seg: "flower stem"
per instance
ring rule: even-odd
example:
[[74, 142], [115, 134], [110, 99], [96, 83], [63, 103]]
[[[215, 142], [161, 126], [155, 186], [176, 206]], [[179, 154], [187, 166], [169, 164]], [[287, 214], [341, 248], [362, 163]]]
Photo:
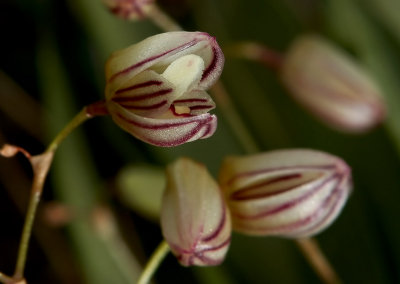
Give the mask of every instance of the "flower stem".
[[91, 115], [88, 115], [87, 110], [86, 112], [87, 107], [85, 107], [66, 125], [62, 131], [58, 133], [58, 134], [49, 145], [47, 149], [46, 148], [46, 152], [53, 152], [57, 149], [59, 145], [71, 132], [73, 130], [78, 126], [88, 119], [92, 117]]
[[157, 248], [146, 265], [144, 269], [137, 282], [137, 284], [145, 284], [149, 283], [150, 280], [159, 266], [162, 261], [170, 250], [168, 245], [166, 241], [164, 239]]
[[235, 108], [231, 99], [225, 88], [225, 87], [221, 81], [217, 81], [211, 88], [210, 90], [218, 106], [220, 107], [223, 114], [230, 126], [236, 137], [241, 144], [244, 149], [247, 153], [255, 153], [259, 151], [259, 148], [253, 138], [251, 134], [246, 127], [243, 121]]
[[279, 70], [282, 64], [283, 58], [284, 56], [280, 53], [267, 47], [267, 46], [253, 42], [239, 42], [241, 43], [236, 43], [225, 48], [224, 51], [229, 55], [234, 57], [241, 58], [261, 63], [270, 68], [274, 70]]
[[21, 237], [15, 270], [13, 278], [16, 279], [22, 279], [23, 277], [30, 237], [31, 237], [32, 229], [38, 205], [39, 204], [44, 184], [46, 178], [56, 150], [61, 142], [78, 126], [90, 117], [86, 112], [86, 107], [80, 112], [79, 112], [53, 140], [44, 153], [33, 157], [30, 159], [33, 169], [34, 174], [29, 203], [22, 234]]
[[333, 268], [322, 252], [318, 244], [315, 240], [310, 238], [302, 239], [297, 240], [297, 244], [311, 265], [318, 274], [323, 282], [329, 284], [337, 284], [341, 283], [341, 281]]
[[152, 20], [154, 24], [161, 28], [163, 30], [168, 32], [173, 31], [179, 31], [183, 29], [168, 15], [161, 10], [158, 5], [154, 4], [150, 11], [148, 12], [147, 16]]

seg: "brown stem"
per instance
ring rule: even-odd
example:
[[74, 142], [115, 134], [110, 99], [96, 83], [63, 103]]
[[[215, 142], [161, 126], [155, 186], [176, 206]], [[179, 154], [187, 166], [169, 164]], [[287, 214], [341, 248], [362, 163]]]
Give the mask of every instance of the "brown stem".
[[259, 44], [255, 42], [239, 42], [241, 43], [236, 43], [224, 49], [228, 55], [249, 60], [258, 62], [274, 70], [278, 70], [281, 68], [283, 60], [284, 55], [276, 51], [271, 49], [265, 45]]
[[244, 149], [248, 153], [255, 153], [259, 151], [259, 149], [251, 134], [247, 129], [244, 123], [233, 104], [233, 103], [222, 82], [218, 80], [210, 90], [218, 106], [220, 107], [223, 114], [231, 127], [232, 130]]
[[38, 205], [39, 204], [44, 184], [46, 178], [52, 162], [54, 154], [59, 145], [71, 132], [73, 130], [87, 119], [92, 117], [86, 111], [86, 107], [80, 112], [78, 113], [54, 139], [43, 154], [31, 157], [30, 161], [32, 165], [34, 175], [31, 192], [29, 203], [22, 234], [19, 248], [16, 266], [13, 278], [16, 280], [22, 280], [23, 278], [26, 261], [26, 258], [33, 225]]
[[167, 31], [168, 32], [175, 31], [179, 31], [183, 29], [168, 15], [161, 10], [158, 6], [158, 5], [154, 4], [147, 14], [147, 15], [153, 22], [155, 24], [163, 30]]
[[318, 244], [315, 239], [309, 238], [304, 239], [300, 239], [296, 241], [299, 247], [311, 265], [317, 273], [323, 282], [329, 284], [338, 284], [342, 282], [331, 265], [324, 255], [320, 248]]

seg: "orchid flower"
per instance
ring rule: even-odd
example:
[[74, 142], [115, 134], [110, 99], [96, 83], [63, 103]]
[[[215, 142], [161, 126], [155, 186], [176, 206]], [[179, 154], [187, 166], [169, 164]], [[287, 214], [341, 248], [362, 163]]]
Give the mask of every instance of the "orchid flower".
[[381, 122], [385, 118], [386, 109], [379, 89], [373, 79], [349, 56], [342, 50], [320, 37], [311, 35], [306, 35], [295, 40], [290, 47], [282, 63], [281, 76], [283, 82], [295, 99], [328, 125], [336, 129], [346, 132], [355, 133], [367, 131]]
[[337, 157], [321, 152], [313, 150], [295, 149], [293, 150], [278, 150], [250, 156], [236, 157], [229, 157], [224, 160], [220, 173], [219, 181], [232, 215], [232, 225], [234, 230], [249, 235], [273, 235], [291, 238], [309, 237], [318, 233], [331, 224], [342, 210], [351, 190], [351, 178], [350, 169], [344, 161]]
[[230, 244], [231, 232], [231, 220], [228, 208], [227, 208], [218, 185], [208, 172], [205, 167], [186, 158], [181, 158], [167, 167], [167, 183], [166, 190], [163, 197], [161, 212], [161, 226], [163, 234], [172, 251], [177, 257], [181, 264], [185, 266], [195, 265], [200, 266], [208, 266], [220, 264], [223, 260]]
[[154, 145], [166, 147], [176, 146], [188, 142], [209, 137], [215, 132], [217, 124], [217, 117], [208, 113], [216, 105], [206, 91], [219, 77], [222, 71], [224, 60], [223, 54], [215, 39], [206, 33], [200, 32], [170, 32], [153, 36], [127, 48], [116, 52], [108, 59], [106, 66], [106, 106], [113, 120], [122, 128], [134, 136], [141, 140]]

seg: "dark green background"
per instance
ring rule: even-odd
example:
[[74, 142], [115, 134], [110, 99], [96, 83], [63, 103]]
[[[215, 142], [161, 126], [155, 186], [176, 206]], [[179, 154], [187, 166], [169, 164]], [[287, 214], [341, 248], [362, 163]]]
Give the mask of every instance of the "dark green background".
[[[257, 41], [283, 52], [297, 34], [312, 32], [322, 34], [353, 54], [379, 82], [388, 105], [388, 117], [383, 126], [361, 135], [345, 135], [329, 129], [296, 104], [283, 88], [274, 72], [256, 63], [227, 57], [222, 79], [247, 127], [263, 151], [291, 147], [306, 147], [326, 151], [344, 158], [353, 169], [354, 191], [338, 220], [317, 238], [322, 248], [345, 283], [400, 283], [400, 64], [400, 19], [395, 13], [400, 10], [400, 3], [395, 0], [328, 0], [324, 1], [304, 0], [164, 0], [159, 4], [187, 30], [202, 30], [214, 35], [223, 48], [237, 41]], [[144, 144], [121, 130], [107, 117], [97, 118], [86, 123], [60, 146], [51, 170], [28, 258], [26, 275], [30, 283], [128, 283], [104, 243], [93, 230], [91, 219], [93, 209], [101, 203], [112, 208], [124, 239], [143, 265], [161, 239], [159, 227], [127, 208], [116, 191], [114, 181], [117, 174], [125, 165], [145, 162], [163, 167], [178, 156], [185, 155], [204, 162], [215, 176], [221, 161], [227, 154], [241, 154], [245, 152], [218, 108], [219, 126], [214, 137], [170, 149], [162, 149]], [[104, 81], [104, 62], [113, 50], [122, 48], [161, 31], [149, 21], [129, 23], [109, 15], [99, 0], [1, 0], [0, 5], [0, 67], [2, 71], [0, 85], [0, 141], [19, 145], [34, 153], [40, 153], [48, 142], [82, 107], [103, 97]], [[162, 283], [320, 283], [293, 241], [274, 238], [252, 238], [234, 234], [227, 259], [221, 267], [183, 269], [170, 254], [156, 275], [156, 282]], [[0, 270], [8, 274], [12, 273], [29, 190], [31, 174], [29, 165], [21, 156], [13, 159], [0, 158]], [[67, 226], [55, 228], [47, 224], [42, 215], [47, 204], [54, 200], [67, 204], [74, 212], [73, 222]], [[21, 88], [12, 87], [5, 74]]]

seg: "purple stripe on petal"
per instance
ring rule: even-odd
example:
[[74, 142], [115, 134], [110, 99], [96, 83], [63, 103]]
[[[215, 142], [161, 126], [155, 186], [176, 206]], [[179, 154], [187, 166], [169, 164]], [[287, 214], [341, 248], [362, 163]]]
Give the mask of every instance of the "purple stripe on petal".
[[306, 170], [332, 170], [336, 168], [336, 165], [314, 165], [310, 166], [305, 165], [301, 166], [287, 166], [270, 168], [251, 171], [238, 173], [226, 182], [227, 185], [233, 185], [231, 184], [241, 178], [253, 176], [261, 174], [272, 173], [277, 171], [288, 170], [295, 170], [300, 172]]
[[209, 100], [203, 99], [198, 99], [193, 98], [189, 99], [185, 99], [175, 100], [174, 103], [184, 103], [199, 102], [206, 102]]
[[170, 122], [158, 124], [151, 124], [141, 123], [131, 119], [129, 119], [118, 113], [117, 112], [117, 116], [121, 119], [128, 123], [141, 128], [155, 130], [161, 130], [173, 127], [177, 127], [186, 125], [192, 123], [196, 123], [199, 121], [194, 120], [186, 121], [174, 122]]
[[173, 52], [179, 52], [191, 47], [197, 44], [200, 40], [198, 39], [194, 39], [190, 41], [179, 46], [169, 50], [162, 53], [145, 59], [126, 68], [116, 73], [109, 78], [108, 82], [112, 81], [117, 77], [121, 75], [129, 72], [145, 64], [160, 58]]
[[[303, 232], [301, 232], [301, 234], [305, 234], [308, 232], [312, 233], [313, 232], [317, 231], [319, 227], [322, 227], [325, 222], [329, 222], [328, 220], [333, 217], [340, 208], [339, 208], [343, 203], [346, 199], [342, 199], [343, 193], [344, 195], [347, 189], [346, 187], [347, 185], [346, 183], [345, 186], [338, 186], [324, 201], [322, 205], [318, 210], [322, 210], [321, 211], [325, 210], [327, 206], [331, 206], [330, 207], [328, 211], [323, 218], [316, 223], [310, 228]], [[330, 205], [330, 201], [334, 198], [336, 199], [334, 203], [335, 204]], [[343, 174], [342, 179], [342, 181], [345, 177]]]
[[146, 100], [152, 98], [165, 95], [166, 94], [170, 93], [174, 90], [170, 88], [169, 89], [159, 90], [155, 92], [144, 94], [136, 95], [132, 96], [120, 97], [113, 97], [111, 100], [117, 103], [133, 102], [142, 100]]
[[[163, 147], [170, 147], [182, 144], [189, 141], [191, 139], [200, 131], [201, 131], [203, 127], [207, 127], [206, 135], [210, 135], [210, 132], [216, 128], [208, 126], [216, 117], [212, 115], [208, 114], [203, 114], [205, 115], [191, 117], [184, 121], [172, 122], [175, 119], [172, 119], [168, 122], [159, 124], [155, 124], [141, 123], [131, 119], [125, 117], [119, 113], [116, 113], [116, 117], [128, 123], [140, 128], [153, 130], [157, 131], [165, 131], [171, 128], [183, 126], [190, 124], [197, 124], [189, 132], [182, 135], [175, 139], [169, 140], [165, 140], [155, 139], [136, 133], [135, 134], [138, 138], [151, 144]], [[206, 137], [204, 133], [201, 138]], [[133, 134], [131, 130], [130, 132]]]
[[202, 138], [206, 138], [213, 134], [215, 130], [216, 129], [210, 126], [212, 125], [208, 124], [204, 126], [208, 128], [207, 129], [201, 137]]
[[204, 71], [202, 75], [201, 81], [205, 80], [216, 68], [217, 62], [220, 58], [219, 59], [220, 54], [217, 50], [216, 46], [215, 48], [214, 46], [212, 49], [213, 54], [213, 58], [211, 62]]
[[187, 266], [196, 265], [196, 259], [200, 261], [202, 264], [209, 265], [216, 265], [220, 263], [224, 259], [219, 256], [216, 260], [210, 256], [204, 255], [206, 252], [212, 253], [222, 249], [226, 249], [226, 247], [230, 245], [231, 238], [230, 233], [227, 238], [219, 244], [214, 246], [205, 246], [205, 248], [201, 250], [197, 250], [199, 245], [206, 245], [202, 243], [200, 244], [197, 242], [192, 245], [190, 249], [184, 249], [178, 245], [174, 244], [169, 244], [171, 248], [177, 255], [177, 259], [182, 263]]
[[212, 247], [208, 247], [200, 251], [203, 252], [215, 251], [224, 247], [225, 246], [230, 244], [231, 238], [230, 233], [227, 238], [222, 242], [218, 245]]
[[117, 95], [118, 95], [124, 92], [132, 90], [146, 87], [150, 86], [154, 86], [154, 85], [158, 86], [163, 84], [163, 82], [155, 80], [150, 80], [145, 82], [144, 82], [120, 89], [119, 89], [114, 93]]
[[298, 184], [275, 191], [271, 192], [267, 192], [255, 193], [254, 192], [261, 188], [265, 186], [274, 184], [278, 183], [282, 181], [286, 181], [300, 178], [303, 176], [299, 173], [294, 174], [273, 178], [257, 184], [242, 188], [242, 189], [233, 193], [230, 197], [230, 199], [235, 200], [245, 200], [262, 198], [276, 195], [282, 193], [306, 183], [310, 181], [306, 180], [301, 184]]
[[120, 105], [125, 108], [131, 110], [147, 110], [156, 109], [167, 104], [169, 102], [165, 100], [158, 103], [152, 105], [142, 106], [136, 106], [121, 104]]
[[[173, 140], [169, 141], [162, 141], [160, 144], [160, 141], [154, 140], [149, 140], [149, 142], [160, 146], [169, 147], [179, 145], [184, 143], [188, 141], [195, 136], [198, 132], [202, 130], [203, 127], [207, 127], [207, 132], [209, 132], [210, 127], [208, 124], [214, 119], [211, 115], [207, 120], [197, 121], [198, 125], [191, 130], [190, 132], [183, 136], [178, 139]], [[207, 137], [204, 133], [200, 138], [202, 138]]]
[[229, 246], [231, 239], [230, 235], [229, 235], [226, 240], [225, 240], [218, 245], [212, 247], [208, 247], [202, 250], [198, 251], [195, 252], [191, 258], [192, 261], [194, 257], [198, 259], [203, 263], [207, 265], [216, 265], [221, 263], [223, 259], [219, 255], [217, 259], [215, 259], [210, 256], [204, 255], [204, 253], [212, 253], [222, 249], [227, 249], [227, 246]]
[[218, 236], [225, 226], [226, 224], [226, 210], [225, 205], [226, 204], [222, 203], [222, 207], [223, 209], [221, 214], [222, 214], [221, 219], [218, 225], [216, 230], [207, 236], [204, 236], [202, 239], [203, 242], [207, 242], [212, 240]]
[[287, 202], [274, 208], [257, 214], [256, 215], [248, 216], [238, 214], [234, 214], [237, 218], [244, 219], [249, 219], [249, 220], [261, 218], [277, 214], [285, 210], [293, 207], [299, 204], [306, 199], [317, 192], [322, 189], [325, 184], [333, 180], [339, 176], [338, 174], [335, 174], [331, 176], [322, 181], [319, 185], [314, 187], [312, 190], [308, 191], [303, 195], [298, 198], [293, 200], [289, 202]]
[[[331, 207], [324, 217], [313, 226], [310, 228], [300, 231], [295, 231], [294, 235], [303, 235], [307, 234], [307, 232], [311, 233], [315, 230], [331, 217], [332, 213], [336, 212], [336, 206], [340, 204], [339, 200], [341, 196], [344, 192], [341, 187], [336, 187], [324, 200], [321, 206], [319, 207], [305, 218], [299, 220], [285, 225], [265, 228], [263, 228], [272, 231], [292, 231], [297, 229], [300, 227], [305, 226], [309, 223], [317, 219], [321, 214], [326, 212], [326, 206], [331, 206]], [[330, 202], [334, 198], [337, 200], [333, 206], [330, 205]], [[260, 230], [264, 230], [261, 227]]]

